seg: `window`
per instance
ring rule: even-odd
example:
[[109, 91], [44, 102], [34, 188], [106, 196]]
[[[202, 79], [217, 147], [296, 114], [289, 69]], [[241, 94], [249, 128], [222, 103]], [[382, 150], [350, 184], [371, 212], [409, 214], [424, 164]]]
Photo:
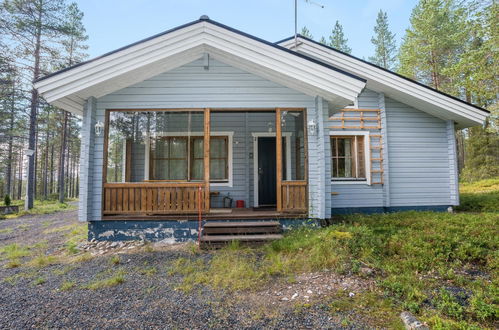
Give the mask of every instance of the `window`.
[[[200, 136], [183, 137], [170, 136], [151, 139], [151, 151], [150, 149], [151, 161], [150, 180], [191, 181], [202, 181], [204, 177], [204, 138]], [[228, 167], [228, 136], [210, 136], [210, 182], [229, 182]]]
[[366, 181], [365, 149], [365, 135], [353, 135], [351, 136], [331, 136], [331, 153], [332, 157], [331, 168], [331, 174], [332, 180], [343, 181]]
[[187, 170], [188, 160], [187, 137], [160, 137], [151, 141], [151, 152], [152, 160], [151, 165], [152, 167], [151, 171], [153, 180], [188, 180], [188, 174]]
[[[210, 182], [226, 182], [229, 180], [228, 175], [228, 136], [210, 136]], [[192, 137], [191, 158], [191, 176], [192, 180], [202, 180], [204, 175], [203, 157], [204, 151], [204, 137]]]

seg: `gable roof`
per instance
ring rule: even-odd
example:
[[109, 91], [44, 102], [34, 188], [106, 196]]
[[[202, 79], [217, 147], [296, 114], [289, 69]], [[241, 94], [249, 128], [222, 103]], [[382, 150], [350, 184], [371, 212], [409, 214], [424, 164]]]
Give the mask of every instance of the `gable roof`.
[[202, 16], [200, 19], [121, 48], [93, 59], [48, 75], [36, 81], [35, 86], [39, 92], [48, 102], [65, 110], [78, 114], [82, 113], [85, 100], [91, 97], [100, 97], [186, 64], [200, 58], [206, 53], [225, 63], [312, 96], [321, 96], [331, 102], [343, 105], [352, 102], [365, 86], [365, 79], [331, 65], [229, 27]]
[[462, 128], [482, 124], [489, 112], [484, 109], [450, 95], [437, 90], [401, 75], [351, 55], [298, 34], [298, 46], [296, 50], [294, 36], [287, 38], [276, 43], [282, 46], [312, 57], [325, 63], [333, 64], [338, 68], [367, 79], [367, 88], [383, 93], [389, 97], [440, 118], [447, 120], [453, 120], [457, 123], [457, 127]]

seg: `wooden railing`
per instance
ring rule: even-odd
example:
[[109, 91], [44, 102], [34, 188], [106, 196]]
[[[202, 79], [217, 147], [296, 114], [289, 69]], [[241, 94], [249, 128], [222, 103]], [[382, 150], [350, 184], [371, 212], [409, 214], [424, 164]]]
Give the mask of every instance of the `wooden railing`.
[[307, 212], [307, 207], [308, 203], [307, 198], [307, 181], [283, 181], [281, 185], [282, 197], [282, 211], [287, 212]]
[[[104, 200], [103, 215], [120, 214], [140, 214], [149, 215], [162, 214], [197, 213], [200, 205], [202, 210], [205, 210], [205, 188], [203, 183], [104, 183]], [[201, 192], [198, 191], [201, 186]]]

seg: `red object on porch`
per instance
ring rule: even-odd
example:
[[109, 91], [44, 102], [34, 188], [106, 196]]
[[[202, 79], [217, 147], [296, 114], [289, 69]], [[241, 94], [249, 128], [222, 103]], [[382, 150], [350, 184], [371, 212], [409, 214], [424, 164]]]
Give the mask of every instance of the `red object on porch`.
[[243, 208], [245, 207], [245, 203], [244, 200], [236, 200], [236, 208]]

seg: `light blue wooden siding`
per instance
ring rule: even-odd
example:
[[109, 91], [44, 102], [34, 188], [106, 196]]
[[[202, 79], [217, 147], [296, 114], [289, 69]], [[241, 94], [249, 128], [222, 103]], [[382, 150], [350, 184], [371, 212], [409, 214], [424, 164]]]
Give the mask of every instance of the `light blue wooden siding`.
[[389, 98], [386, 99], [388, 130], [388, 145], [390, 158], [389, 162], [390, 188], [390, 198], [391, 206], [448, 205], [452, 205], [450, 184], [451, 170], [449, 166], [449, 140], [447, 136], [447, 123], [444, 121]]
[[[384, 159], [385, 181], [385, 191], [383, 195], [383, 185], [347, 184], [331, 184], [331, 190], [339, 194], [331, 196], [331, 208], [381, 207], [447, 205], [455, 205], [459, 202], [455, 186], [455, 157], [452, 153], [453, 149], [453, 132], [449, 123], [387, 97], [384, 100], [387, 139], [383, 142], [390, 159]], [[383, 108], [382, 97], [374, 91], [366, 90], [358, 97], [358, 108]]]
[[[315, 114], [315, 102], [314, 98], [241, 70], [211, 59], [209, 70], [204, 70], [202, 60], [199, 60], [121, 90], [98, 99], [97, 104], [96, 119], [104, 122], [105, 109], [164, 108], [260, 108], [293, 107], [306, 108], [308, 113]], [[251, 132], [268, 132], [268, 123], [274, 115], [258, 113], [241, 113], [233, 118], [227, 118], [220, 114], [219, 120], [224, 123], [220, 128], [213, 118], [212, 131], [234, 131], [234, 165], [233, 188], [217, 187], [212, 189], [225, 193], [229, 192], [234, 199], [245, 199], [248, 205], [253, 206], [253, 160], [249, 157], [253, 150], [253, 140], [249, 138], [249, 143], [244, 143], [246, 138], [251, 137]], [[89, 220], [101, 220], [102, 183], [103, 145], [104, 137], [95, 137], [94, 149], [94, 159], [91, 195], [88, 199], [92, 206], [92, 212]], [[316, 176], [310, 175], [310, 189], [312, 192]], [[309, 154], [309, 163], [317, 163], [316, 155]], [[312, 201], [310, 207], [313, 208], [316, 201]], [[250, 164], [243, 167], [238, 164]], [[309, 147], [312, 142], [309, 138]]]
[[[382, 185], [352, 184], [331, 184], [331, 191], [336, 194], [331, 196], [331, 208], [343, 208], [374, 207], [383, 207], [383, 189]], [[358, 96], [358, 107], [366, 109], [379, 109], [379, 94], [370, 90], [365, 90]], [[329, 166], [328, 169], [329, 179], [331, 181], [331, 172]], [[359, 129], [350, 129], [345, 131], [359, 131]]]
[[95, 137], [93, 129], [95, 124], [96, 106], [95, 98], [91, 98], [86, 101], [82, 121], [80, 157], [80, 167], [79, 198], [79, 221], [86, 221], [91, 218], [92, 211], [93, 187], [93, 179], [94, 157], [95, 151], [94, 147], [95, 143]]

